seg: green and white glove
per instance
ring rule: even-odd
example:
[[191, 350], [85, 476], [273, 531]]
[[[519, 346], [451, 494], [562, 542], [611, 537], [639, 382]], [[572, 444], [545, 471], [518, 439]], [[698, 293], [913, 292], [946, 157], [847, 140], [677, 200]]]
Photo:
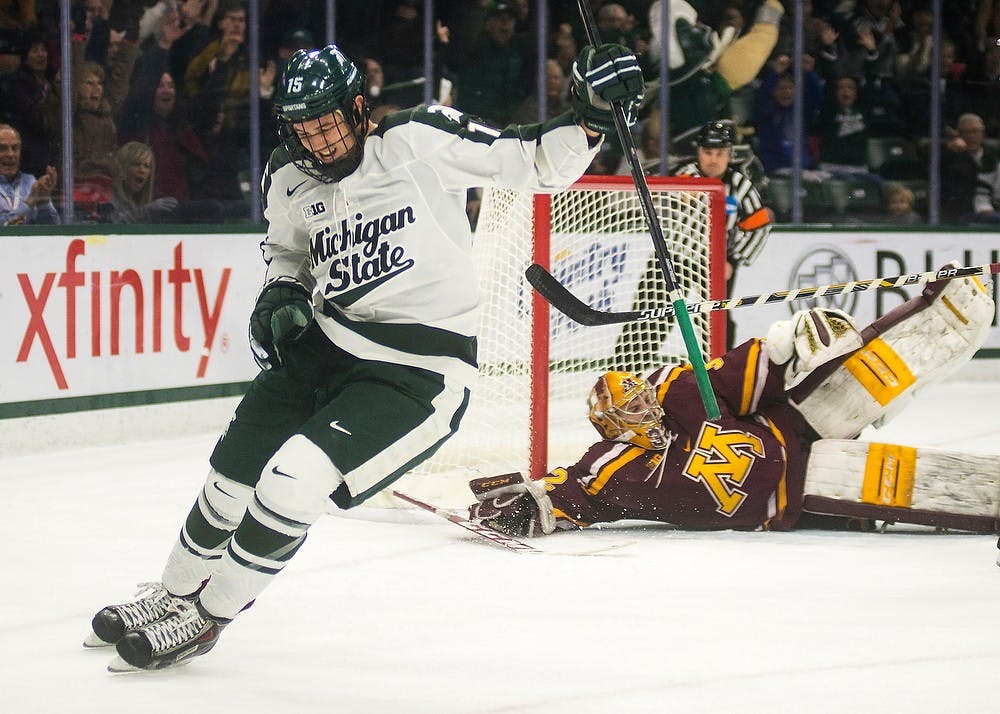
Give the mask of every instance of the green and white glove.
[[255, 360], [262, 370], [279, 369], [284, 363], [281, 347], [299, 339], [313, 321], [314, 316], [310, 292], [300, 283], [291, 279], [280, 279], [266, 286], [258, 298], [251, 316], [249, 328], [250, 344]]
[[622, 107], [628, 125], [632, 126], [636, 121], [638, 107], [643, 97], [644, 81], [636, 56], [626, 47], [616, 44], [604, 44], [595, 48], [588, 45], [583, 48], [573, 66], [571, 99], [572, 107], [579, 121], [590, 130], [606, 134], [614, 134], [615, 128], [611, 106], [612, 101]]

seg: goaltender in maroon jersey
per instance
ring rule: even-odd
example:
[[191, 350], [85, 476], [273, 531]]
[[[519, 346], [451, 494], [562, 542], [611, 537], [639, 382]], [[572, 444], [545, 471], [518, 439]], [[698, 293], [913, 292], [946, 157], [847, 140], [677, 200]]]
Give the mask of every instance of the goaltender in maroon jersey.
[[707, 420], [692, 367], [666, 365], [644, 378], [627, 371], [609, 371], [598, 379], [589, 396], [589, 419], [602, 437], [572, 467], [558, 468], [535, 482], [519, 473], [476, 479], [469, 484], [478, 501], [469, 508], [470, 519], [511, 535], [537, 535], [625, 519], [660, 521], [688, 529], [785, 530], [806, 525], [805, 512], [812, 527], [847, 527], [848, 521], [872, 519], [989, 532], [998, 528], [991, 490], [1000, 486], [1000, 471], [993, 468], [996, 459], [963, 453], [856, 441], [863, 429], [891, 418], [907, 405], [914, 393], [954, 372], [983, 345], [995, 315], [995, 305], [982, 281], [964, 277], [930, 284], [919, 294], [859, 331], [850, 315], [835, 309], [812, 307], [773, 324], [764, 338], [753, 338], [705, 366], [720, 409], [720, 417]]
[[623, 519], [658, 520], [693, 529], [789, 529], [800, 517], [807, 446], [819, 438], [796, 410], [788, 406], [782, 369], [770, 362], [763, 342], [755, 337], [707, 365], [709, 376], [720, 407], [721, 418], [707, 422], [691, 366], [662, 367], [647, 377], [664, 412], [665, 450], [649, 450], [633, 444], [606, 440], [595, 443], [573, 467], [555, 469], [545, 479], [558, 527], [564, 529]]

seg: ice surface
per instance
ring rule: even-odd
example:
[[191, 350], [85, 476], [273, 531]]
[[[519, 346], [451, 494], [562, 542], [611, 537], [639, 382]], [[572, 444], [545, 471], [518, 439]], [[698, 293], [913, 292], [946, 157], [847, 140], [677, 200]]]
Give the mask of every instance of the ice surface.
[[[534, 541], [555, 554], [531, 555], [503, 551], [426, 512], [363, 510], [320, 520], [303, 549], [263, 596], [225, 632], [215, 652], [175, 671], [112, 676], [104, 672], [112, 650], [86, 651], [80, 645], [97, 608], [130, 597], [139, 581], [156, 579], [182, 519], [203, 480], [215, 435], [0, 459], [0, 534], [6, 547], [0, 617], [0, 712], [25, 712], [334, 712], [451, 713], [812, 712], [1000, 712], [993, 677], [1000, 666], [1000, 582], [995, 538], [895, 527], [885, 534], [684, 532], [637, 523]], [[935, 388], [873, 439], [1000, 452], [999, 383], [949, 383]], [[635, 543], [604, 556], [575, 557], [564, 552], [591, 550], [628, 540]]]

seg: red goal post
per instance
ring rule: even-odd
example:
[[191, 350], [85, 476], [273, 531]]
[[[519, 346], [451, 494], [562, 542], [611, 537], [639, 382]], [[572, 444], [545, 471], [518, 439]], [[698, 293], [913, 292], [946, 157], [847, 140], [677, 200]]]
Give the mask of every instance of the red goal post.
[[[483, 296], [478, 334], [480, 374], [460, 429], [433, 458], [405, 477], [400, 489], [420, 494], [436, 503], [468, 504], [468, 479], [520, 470], [538, 479], [554, 466], [572, 464], [597, 437], [587, 418], [586, 399], [597, 376], [610, 369], [625, 369], [645, 373], [667, 362], [685, 360], [686, 348], [673, 320], [590, 327], [579, 326], [548, 305], [529, 285], [523, 272], [533, 261], [542, 265], [578, 297], [597, 309], [624, 310], [670, 304], [643, 213], [630, 176], [586, 176], [567, 190], [547, 195], [496, 189], [485, 191], [473, 243], [473, 256]], [[725, 192], [718, 180], [681, 177], [648, 177], [648, 183], [682, 292], [689, 302], [725, 297]], [[719, 313], [691, 315], [705, 359], [722, 354], [725, 348], [725, 318]]]

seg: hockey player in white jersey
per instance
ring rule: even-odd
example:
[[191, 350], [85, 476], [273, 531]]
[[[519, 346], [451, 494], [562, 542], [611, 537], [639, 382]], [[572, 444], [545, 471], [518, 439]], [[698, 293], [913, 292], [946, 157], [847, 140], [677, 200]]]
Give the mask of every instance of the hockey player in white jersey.
[[260, 593], [304, 543], [307, 531], [332, 501], [342, 509], [357, 505], [427, 458], [458, 429], [477, 370], [475, 320], [480, 297], [471, 259], [472, 238], [465, 210], [466, 190], [492, 184], [527, 191], [558, 191], [580, 177], [597, 152], [603, 135], [614, 131], [610, 101], [619, 102], [633, 118], [643, 87], [636, 57], [615, 44], [582, 50], [575, 73], [573, 111], [542, 124], [492, 128], [457, 110], [441, 106], [420, 107], [389, 116], [377, 126], [370, 122], [362, 73], [334, 44], [318, 50], [297, 52], [288, 63], [275, 97], [281, 143], [272, 155], [262, 179], [267, 236], [262, 245], [267, 274], [249, 324], [252, 349], [261, 369], [211, 456], [211, 470], [169, 556], [161, 580], [134, 602], [105, 608], [96, 615], [86, 645], [117, 644], [118, 656], [111, 669], [160, 669], [212, 649], [222, 629]]

